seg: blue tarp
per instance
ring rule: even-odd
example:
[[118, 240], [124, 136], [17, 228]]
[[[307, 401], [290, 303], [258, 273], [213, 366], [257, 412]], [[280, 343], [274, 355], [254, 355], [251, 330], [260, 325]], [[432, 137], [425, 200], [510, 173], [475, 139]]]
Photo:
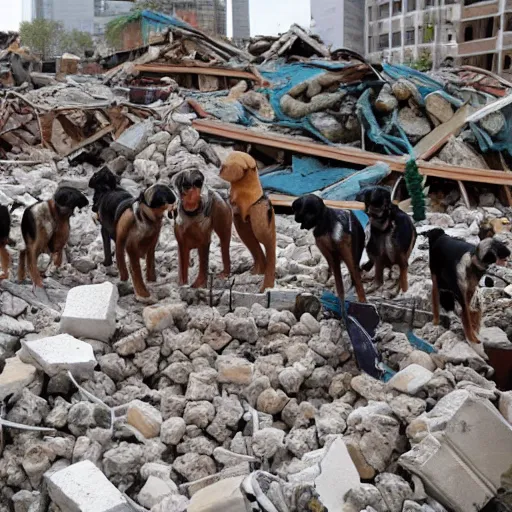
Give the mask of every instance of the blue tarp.
[[161, 13], [148, 10], [143, 10], [141, 14], [142, 17], [142, 21], [141, 25], [144, 44], [148, 44], [149, 40], [149, 36], [151, 32], [161, 32], [170, 26], [195, 30], [190, 25], [178, 18], [171, 16], [165, 15]]

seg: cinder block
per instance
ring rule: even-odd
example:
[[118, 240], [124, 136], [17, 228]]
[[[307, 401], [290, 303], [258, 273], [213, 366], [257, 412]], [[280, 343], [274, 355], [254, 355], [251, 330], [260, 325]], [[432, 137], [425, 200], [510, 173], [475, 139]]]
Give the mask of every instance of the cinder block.
[[501, 485], [502, 475], [510, 470], [512, 462], [512, 428], [488, 400], [478, 399], [466, 391], [457, 390], [442, 399], [431, 412], [418, 418], [433, 435], [428, 435], [418, 444], [400, 458], [399, 462], [403, 467], [422, 478], [428, 493], [453, 512], [478, 512], [496, 495]]
[[93, 339], [106, 342], [113, 336], [116, 328], [116, 307], [119, 296], [117, 288], [111, 283], [107, 282], [101, 284], [80, 286], [71, 289], [68, 293], [65, 308], [61, 318], [60, 327], [60, 332], [71, 334], [72, 336]]
[[41, 369], [51, 377], [56, 375], [62, 371], [70, 371], [75, 377], [92, 376], [95, 367], [97, 363], [92, 346], [67, 334], [63, 334], [55, 336], [29, 341], [22, 341], [22, 345], [23, 349], [19, 352], [19, 357], [24, 363], [31, 364]]
[[91, 461], [87, 460], [70, 466], [57, 472], [45, 477], [50, 497], [54, 503], [63, 511], [68, 512], [133, 512], [133, 509], [121, 493]]

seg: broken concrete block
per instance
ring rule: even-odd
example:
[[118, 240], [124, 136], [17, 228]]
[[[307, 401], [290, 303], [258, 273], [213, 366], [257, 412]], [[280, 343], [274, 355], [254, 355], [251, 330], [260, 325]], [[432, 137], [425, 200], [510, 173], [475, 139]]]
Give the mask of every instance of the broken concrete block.
[[331, 512], [342, 512], [345, 494], [352, 489], [360, 486], [360, 477], [357, 469], [353, 462], [351, 457], [345, 444], [341, 438], [337, 438], [328, 449], [326, 454], [320, 463], [321, 474], [315, 479], [315, 486], [323, 505]]
[[77, 337], [82, 337], [107, 342], [114, 334], [116, 327], [116, 307], [119, 296], [117, 288], [110, 282], [99, 284], [73, 287], [68, 293], [65, 308], [61, 318], [60, 327], [60, 332], [70, 334]]
[[87, 460], [72, 465], [45, 477], [50, 497], [54, 503], [63, 511], [70, 512], [130, 512], [134, 510], [121, 493], [91, 461]]
[[461, 139], [452, 136], [448, 142], [438, 155], [439, 159], [449, 164], [464, 167], [488, 169], [488, 166], [483, 157]]
[[388, 113], [394, 111], [398, 106], [398, 102], [395, 96], [393, 95], [391, 87], [389, 84], [384, 84], [377, 98], [375, 103], [375, 107], [378, 111]]
[[141, 490], [138, 495], [137, 500], [139, 504], [148, 509], [153, 509], [151, 508], [163, 501], [163, 499], [172, 494], [173, 494], [173, 491], [167, 483], [163, 480], [154, 476], [150, 476]]
[[425, 106], [428, 113], [441, 123], [444, 123], [448, 121], [453, 117], [454, 113], [451, 104], [444, 98], [440, 95], [435, 93], [428, 94], [425, 99]]
[[186, 512], [250, 512], [251, 508], [250, 504], [241, 490], [241, 486], [246, 476], [239, 476], [222, 480], [199, 491], [194, 494]]
[[143, 319], [149, 332], [154, 331], [160, 332], [174, 325], [174, 322], [172, 312], [175, 308], [174, 304], [169, 305], [157, 305], [145, 307], [143, 310]]
[[253, 364], [243, 358], [240, 358], [229, 355], [227, 356], [219, 356], [216, 361], [216, 366], [218, 373], [218, 381], [221, 383], [229, 383], [247, 385], [252, 382], [253, 374]]
[[510, 470], [512, 458], [512, 428], [489, 401], [476, 398], [467, 391], [458, 390], [451, 393], [439, 401], [432, 411], [419, 417], [408, 427], [426, 432], [426, 437], [411, 450], [400, 457], [399, 464], [422, 479], [428, 494], [436, 499], [446, 507], [456, 512], [476, 512], [481, 510], [496, 494], [501, 485], [502, 475]]
[[433, 375], [431, 371], [417, 364], [411, 364], [396, 374], [389, 380], [388, 385], [397, 390], [414, 396], [424, 386], [429, 382]]
[[154, 407], [147, 403], [138, 400], [134, 400], [129, 405], [127, 413], [127, 422], [141, 432], [146, 439], [157, 437], [160, 433], [162, 422], [162, 417], [160, 412]]
[[24, 363], [17, 357], [6, 359], [4, 368], [0, 376], [0, 403], [9, 395], [18, 395], [23, 389], [33, 382], [36, 374], [36, 369], [33, 365]]
[[134, 124], [123, 132], [116, 141], [111, 144], [112, 149], [128, 157], [132, 157], [136, 154], [143, 150], [150, 136], [153, 135], [153, 121], [149, 120], [144, 122]]
[[398, 118], [398, 122], [401, 127], [413, 144], [417, 142], [431, 131], [431, 127], [429, 122], [420, 112], [409, 107], [404, 107], [399, 111]]
[[505, 331], [498, 327], [494, 326], [495, 327], [482, 327], [479, 333], [479, 336], [485, 348], [491, 348], [512, 349], [512, 343], [509, 339]]
[[48, 375], [52, 377], [63, 371], [70, 371], [75, 377], [92, 376], [95, 367], [97, 363], [92, 346], [67, 334], [61, 334], [56, 336], [30, 341], [22, 341], [22, 350], [19, 354], [20, 359], [27, 364], [32, 364], [41, 369]]

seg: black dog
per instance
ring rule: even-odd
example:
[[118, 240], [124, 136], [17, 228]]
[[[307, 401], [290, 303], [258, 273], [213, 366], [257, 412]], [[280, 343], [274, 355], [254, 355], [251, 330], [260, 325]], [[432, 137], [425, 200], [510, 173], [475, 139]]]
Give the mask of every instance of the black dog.
[[369, 217], [370, 237], [366, 248], [369, 258], [369, 262], [363, 266], [363, 270], [368, 271], [375, 265], [375, 282], [379, 289], [383, 284], [383, 274], [385, 268], [390, 268], [394, 265], [398, 265], [400, 269], [399, 288], [405, 293], [408, 288], [408, 260], [416, 242], [417, 234], [413, 223], [410, 217], [391, 201], [391, 194], [387, 188], [381, 187], [371, 187], [358, 194], [357, 199], [363, 201], [365, 205], [365, 210]]
[[10, 209], [6, 206], [0, 204], [0, 259], [2, 271], [0, 275], [0, 280], [8, 278], [10, 259], [9, 253], [7, 252], [6, 245], [14, 246], [15, 242], [10, 237], [11, 220], [10, 215], [17, 207], [22, 205], [19, 203], [15, 202]]
[[97, 214], [97, 217], [101, 225], [101, 230], [104, 252], [104, 265], [109, 267], [112, 263], [111, 239], [115, 241], [116, 235], [116, 222], [124, 211], [133, 204], [135, 198], [126, 190], [118, 186], [117, 181], [115, 176], [107, 167], [103, 167], [91, 177], [88, 186], [94, 190], [92, 211]]
[[27, 262], [30, 276], [35, 287], [42, 287], [42, 279], [37, 267], [37, 258], [44, 252], [51, 252], [54, 264], [58, 268], [62, 264], [63, 250], [69, 238], [70, 226], [70, 218], [74, 212], [75, 208], [83, 208], [89, 204], [88, 199], [74, 187], [62, 186], [55, 193], [53, 199], [37, 203], [26, 209], [22, 218], [21, 229], [26, 248], [21, 250], [18, 271], [18, 278], [20, 282], [25, 279]]
[[355, 286], [359, 302], [366, 302], [365, 292], [362, 283], [360, 271], [360, 261], [364, 248], [365, 237], [363, 228], [352, 211], [336, 210], [326, 207], [322, 199], [317, 196], [310, 194], [295, 200], [292, 205], [296, 222], [300, 223], [302, 229], [314, 229], [313, 233], [316, 240], [316, 244], [327, 261], [330, 269], [334, 276], [338, 295], [343, 307], [344, 299], [344, 291], [341, 273], [341, 261], [345, 262]]
[[440, 304], [446, 311], [454, 311], [456, 301], [460, 304], [462, 311], [462, 323], [467, 340], [473, 343], [481, 343], [477, 335], [480, 329], [482, 312], [479, 305], [471, 304], [479, 283], [489, 266], [493, 264], [503, 265], [512, 252], [501, 242], [492, 238], [485, 239], [476, 246], [467, 242], [450, 237], [442, 229], [438, 228], [425, 233], [429, 241], [429, 247], [430, 267], [433, 287], [432, 291], [433, 321], [435, 325], [439, 325], [439, 316]]

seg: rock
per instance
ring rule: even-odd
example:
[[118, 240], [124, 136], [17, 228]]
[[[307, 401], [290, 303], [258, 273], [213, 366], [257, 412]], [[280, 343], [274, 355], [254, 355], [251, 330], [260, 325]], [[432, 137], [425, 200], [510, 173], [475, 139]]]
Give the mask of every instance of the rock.
[[449, 164], [463, 167], [487, 169], [489, 168], [482, 156], [480, 155], [468, 145], [459, 138], [456, 138], [452, 136], [448, 142], [438, 155], [439, 159]]
[[351, 379], [350, 385], [354, 391], [368, 400], [383, 400], [385, 395], [385, 386], [382, 382], [375, 379], [364, 373], [355, 377]]
[[68, 413], [72, 405], [62, 398], [63, 397], [58, 396], [55, 400], [53, 408], [45, 419], [45, 424], [50, 427], [61, 429], [65, 427], [68, 421]]
[[116, 287], [110, 281], [96, 285], [76, 286], [68, 292], [65, 308], [61, 318], [60, 327], [60, 332], [69, 334], [76, 337], [82, 337], [107, 342], [113, 335], [115, 331], [116, 313], [116, 308], [119, 295]]
[[316, 334], [320, 333], [320, 331], [321, 327], [319, 322], [309, 313], [305, 313], [301, 316], [300, 321], [300, 323], [306, 326], [311, 334]]
[[148, 120], [143, 122], [137, 123], [125, 130], [111, 146], [116, 151], [126, 153], [127, 155], [132, 157], [141, 151], [146, 146], [148, 138], [153, 134], [153, 120]]
[[22, 463], [23, 468], [28, 476], [31, 484], [35, 488], [40, 487], [41, 481], [45, 472], [50, 469], [51, 464], [48, 451], [42, 443], [35, 443], [30, 445], [29, 445], [25, 452]]
[[17, 357], [6, 359], [2, 373], [0, 375], [0, 402], [3, 402], [9, 395], [19, 396], [24, 388], [28, 387], [34, 380], [36, 376], [36, 367], [24, 363]]
[[454, 113], [450, 102], [440, 95], [435, 93], [431, 93], [425, 97], [425, 107], [428, 113], [432, 116], [440, 123], [444, 123], [448, 121], [453, 117]]
[[185, 396], [189, 400], [197, 401], [202, 400], [212, 401], [219, 393], [217, 381], [217, 372], [211, 368], [198, 373], [190, 373], [189, 380]]
[[163, 130], [155, 134], [148, 138], [147, 143], [150, 144], [156, 144], [157, 146], [162, 145], [167, 145], [170, 143], [172, 136], [168, 131]]
[[302, 458], [308, 452], [318, 449], [318, 445], [315, 426], [307, 429], [292, 429], [290, 433], [286, 437], [285, 444], [287, 449], [298, 458]]
[[237, 427], [239, 422], [243, 415], [243, 409], [237, 396], [235, 395], [229, 395], [231, 396], [216, 397], [213, 402], [216, 411], [216, 415], [213, 421], [207, 429], [207, 433], [220, 443], [222, 443], [232, 436], [232, 432], [227, 427], [233, 428]]
[[150, 377], [154, 375], [158, 372], [158, 365], [160, 358], [160, 347], [151, 347], [143, 351], [136, 354], [133, 360], [134, 365], [139, 368], [143, 377], [146, 378]]
[[322, 405], [315, 417], [315, 422], [317, 429], [318, 437], [322, 445], [324, 444], [328, 436], [336, 434], [343, 434], [347, 427], [346, 421], [352, 410], [351, 406], [339, 400], [337, 400], [329, 404]]
[[15, 318], [19, 316], [27, 310], [29, 304], [23, 300], [19, 298], [14, 296], [7, 292], [3, 292], [0, 296], [0, 311], [4, 314], [9, 316]]
[[264, 390], [259, 396], [257, 400], [257, 410], [269, 414], [274, 415], [280, 413], [283, 409], [289, 399], [287, 395], [281, 390], [275, 390], [271, 388]]
[[138, 495], [137, 500], [140, 505], [149, 509], [162, 502], [164, 498], [174, 493], [167, 482], [154, 476], [150, 476], [141, 490]]
[[125, 156], [121, 155], [111, 160], [107, 163], [107, 165], [108, 169], [113, 173], [117, 175], [119, 175], [123, 173], [127, 166], [127, 160]]
[[391, 86], [386, 83], [382, 88], [375, 102], [375, 107], [379, 112], [389, 113], [395, 110], [398, 106], [398, 102], [392, 92]]
[[136, 353], [141, 352], [146, 348], [146, 339], [149, 334], [147, 328], [142, 328], [116, 342], [113, 346], [114, 349], [119, 355], [124, 357], [136, 354]]
[[494, 137], [500, 133], [506, 125], [506, 120], [504, 114], [500, 111], [490, 113], [484, 117], [479, 121], [480, 126], [491, 136]]
[[166, 154], [166, 164], [169, 164], [169, 162], [182, 148], [181, 143], [181, 139], [179, 135], [176, 135], [171, 141], [167, 147]]
[[167, 356], [177, 350], [188, 356], [200, 348], [202, 344], [201, 333], [198, 329], [189, 329], [186, 331], [175, 335], [171, 330], [165, 330], [163, 333], [164, 339], [164, 343], [162, 347], [162, 355]]
[[325, 112], [317, 112], [310, 115], [311, 124], [327, 139], [332, 142], [338, 143], [342, 141], [343, 137], [343, 127], [339, 121], [333, 116]]
[[378, 489], [372, 485], [363, 483], [360, 486], [352, 488], [345, 496], [345, 505], [342, 512], [357, 512], [364, 511], [366, 507], [370, 507], [377, 512], [388, 512], [387, 507], [383, 500], [383, 498]]
[[95, 465], [89, 461], [83, 461], [51, 474], [45, 478], [51, 500], [63, 511], [70, 512], [131, 512], [132, 508], [126, 499]]
[[14, 508], [14, 512], [30, 512], [31, 507], [36, 507], [31, 510], [37, 510], [39, 506], [40, 492], [36, 491], [31, 492], [26, 490], [21, 490], [12, 496], [12, 501]]
[[405, 107], [400, 110], [398, 116], [398, 122], [410, 140], [414, 143], [418, 142], [420, 140], [432, 130], [427, 119], [417, 111], [409, 107]]
[[500, 328], [495, 326], [496, 327], [483, 327], [480, 331], [479, 336], [483, 343], [485, 348], [491, 348], [512, 349], [512, 342], [510, 342], [506, 333]]
[[343, 440], [345, 443], [352, 460], [358, 472], [361, 479], [366, 480], [372, 480], [375, 476], [376, 472], [374, 468], [367, 463], [364, 457], [360, 448], [359, 444], [353, 436], [344, 436]]
[[21, 397], [16, 402], [14, 406], [7, 415], [7, 420], [17, 423], [36, 426], [42, 423], [43, 418], [47, 416], [50, 410], [48, 404], [44, 399], [33, 394], [26, 387], [22, 391]]
[[400, 362], [400, 369], [402, 370], [409, 366], [413, 364], [419, 365], [423, 367], [432, 372], [436, 370], [437, 366], [432, 359], [429, 354], [419, 350], [413, 350], [405, 359]]
[[174, 309], [174, 305], [152, 305], [144, 308], [142, 314], [145, 325], [148, 331], [152, 332], [154, 331], [159, 332], [173, 326], [174, 322], [172, 312]]
[[0, 317], [0, 333], [7, 335], [14, 336], [18, 338], [25, 336], [26, 334], [34, 332], [34, 328], [33, 324], [25, 320], [17, 320], [9, 316], [2, 314]]
[[393, 95], [400, 101], [407, 101], [412, 96], [416, 98], [419, 94], [416, 87], [413, 83], [406, 79], [401, 78], [394, 82], [393, 81], [392, 87]]
[[208, 401], [187, 402], [184, 412], [183, 418], [187, 425], [192, 424], [200, 428], [205, 429], [214, 418], [215, 416], [215, 407]]
[[397, 475], [389, 473], [380, 473], [375, 480], [375, 485], [380, 492], [390, 512], [402, 512], [402, 508], [405, 501], [413, 498], [413, 492], [410, 486], [404, 479]]
[[214, 462], [209, 456], [196, 454], [197, 453], [186, 453], [186, 454], [175, 459], [173, 465], [173, 469], [185, 479], [190, 482], [212, 475], [216, 473], [216, 467]]
[[22, 342], [23, 351], [20, 355], [22, 360], [26, 363], [32, 364], [43, 370], [50, 377], [54, 376], [64, 371], [69, 371], [76, 377], [83, 377], [92, 376], [95, 367], [97, 363], [92, 346], [67, 334], [60, 334], [60, 335], [29, 341]]
[[108, 377], [117, 382], [124, 380], [127, 373], [126, 360], [122, 358], [116, 353], [110, 353], [112, 354], [107, 354], [99, 358], [99, 364], [102, 372], [104, 372]]
[[298, 393], [302, 384], [304, 381], [304, 377], [299, 371], [292, 367], [289, 367], [282, 370], [279, 374], [279, 381], [285, 392], [290, 395], [293, 395]]
[[68, 413], [67, 420], [71, 432], [76, 437], [83, 436], [87, 433], [88, 429], [100, 426], [103, 428], [109, 428], [111, 420], [109, 412], [105, 408], [90, 402], [78, 402], [71, 406]]
[[188, 127], [180, 132], [180, 136], [182, 145], [190, 152], [192, 152], [193, 148], [200, 138], [199, 133], [193, 127]]
[[135, 156], [135, 160], [150, 160], [157, 149], [157, 145], [155, 144], [149, 144], [148, 146]]
[[185, 434], [186, 430], [186, 423], [184, 419], [179, 417], [174, 417], [168, 419], [164, 421], [161, 427], [161, 433], [160, 437], [162, 442], [168, 445], [178, 445], [182, 439]]
[[137, 444], [122, 442], [119, 445], [105, 452], [103, 456], [103, 467], [105, 474], [111, 481], [116, 482], [126, 481], [127, 478], [134, 477], [139, 471], [144, 462], [150, 458], [148, 453], [150, 445], [148, 444], [144, 446]]
[[260, 430], [259, 430], [253, 435], [252, 442], [252, 448], [255, 456], [263, 458], [269, 458], [274, 456], [281, 447], [284, 447], [284, 442], [285, 432], [282, 430], [274, 428], [265, 428]]
[[163, 499], [163, 501], [151, 508], [151, 512], [187, 512], [189, 505], [189, 500], [185, 496], [179, 495], [171, 495]]
[[393, 412], [399, 419], [406, 424], [408, 424], [426, 410], [426, 401], [416, 397], [408, 396], [404, 394], [399, 394], [398, 396], [389, 398], [387, 401]]
[[238, 317], [233, 314], [229, 314], [225, 316], [226, 324], [226, 332], [233, 338], [238, 340], [241, 342], [255, 343], [258, 338], [258, 330], [255, 322], [252, 317], [246, 318]]
[[502, 392], [499, 402], [499, 409], [504, 418], [512, 425], [512, 391]]
[[192, 498], [189, 506], [186, 512], [249, 512], [252, 510], [249, 502], [242, 491], [242, 486], [245, 476], [238, 476], [236, 477], [226, 478], [204, 488], [195, 493]]
[[146, 439], [150, 439], [156, 437], [160, 434], [160, 430], [162, 423], [162, 417], [160, 411], [151, 405], [139, 400], [135, 400], [129, 404], [127, 415], [127, 423], [134, 427], [140, 432], [141, 432]]
[[388, 386], [389, 386], [399, 391], [413, 395], [417, 394], [430, 380], [434, 374], [431, 371], [417, 364], [411, 364], [393, 376], [388, 382]]
[[145, 186], [149, 186], [157, 181], [160, 175], [160, 170], [158, 165], [156, 162], [149, 160], [136, 159], [133, 164], [134, 168], [134, 173], [136, 177], [136, 181], [141, 181]]
[[83, 257], [73, 261], [73, 266], [80, 272], [84, 274], [88, 274], [89, 273], [93, 270], [97, 268], [97, 264], [89, 258]]
[[219, 356], [216, 361], [216, 368], [218, 372], [218, 381], [221, 383], [230, 383], [234, 384], [247, 385], [251, 383], [253, 376], [253, 367], [254, 365], [245, 359], [235, 357], [231, 355]]

